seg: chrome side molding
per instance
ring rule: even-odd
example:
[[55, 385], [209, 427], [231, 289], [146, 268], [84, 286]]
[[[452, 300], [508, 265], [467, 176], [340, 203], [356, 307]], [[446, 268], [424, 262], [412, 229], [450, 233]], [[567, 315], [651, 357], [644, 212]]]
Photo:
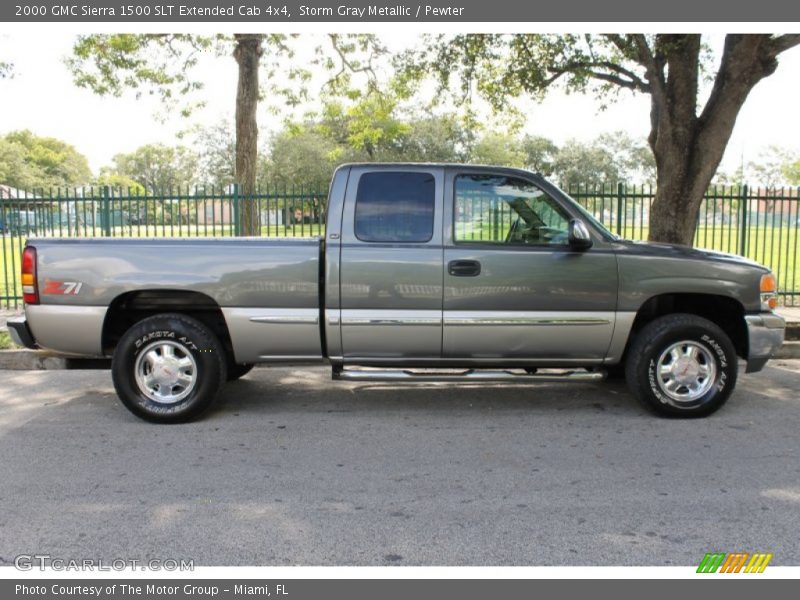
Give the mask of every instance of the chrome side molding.
[[421, 317], [399, 318], [378, 318], [346, 317], [342, 319], [342, 325], [432, 325], [440, 327], [442, 322], [440, 318], [435, 317], [431, 318]]
[[277, 324], [288, 325], [292, 324], [303, 325], [314, 325], [318, 323], [318, 317], [316, 316], [288, 315], [269, 315], [265, 316], [254, 316], [249, 318], [250, 322], [266, 324]]
[[608, 325], [612, 322], [608, 319], [585, 317], [515, 317], [511, 316], [499, 317], [486, 316], [470, 317], [448, 317], [445, 312], [444, 324], [458, 326], [488, 326], [501, 325], [506, 326], [510, 325], [527, 326], [577, 326]]

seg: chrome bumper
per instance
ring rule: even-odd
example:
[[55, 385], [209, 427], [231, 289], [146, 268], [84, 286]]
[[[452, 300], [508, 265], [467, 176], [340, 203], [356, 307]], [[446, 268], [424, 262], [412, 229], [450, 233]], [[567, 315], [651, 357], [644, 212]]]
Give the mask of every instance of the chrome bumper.
[[9, 333], [12, 340], [16, 345], [25, 347], [31, 349], [35, 349], [38, 347], [35, 342], [29, 328], [25, 316], [8, 318], [7, 325]]
[[753, 315], [746, 315], [745, 319], [748, 331], [748, 351], [746, 373], [756, 372], [761, 370], [772, 356], [780, 347], [784, 341], [785, 329], [785, 319], [773, 313], [762, 313]]

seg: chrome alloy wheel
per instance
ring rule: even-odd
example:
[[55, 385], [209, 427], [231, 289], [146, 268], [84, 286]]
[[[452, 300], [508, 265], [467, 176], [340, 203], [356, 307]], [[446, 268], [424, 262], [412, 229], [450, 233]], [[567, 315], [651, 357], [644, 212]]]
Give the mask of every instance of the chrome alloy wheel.
[[680, 341], [669, 346], [661, 355], [657, 364], [657, 383], [662, 392], [674, 401], [675, 406], [680, 407], [705, 395], [711, 388], [715, 382], [717, 371], [716, 363], [709, 349], [696, 341]]
[[195, 387], [197, 380], [197, 365], [195, 359], [185, 346], [172, 341], [155, 341], [144, 348], [138, 355], [135, 365], [135, 378], [140, 391], [152, 401], [163, 404], [174, 404], [186, 398]]

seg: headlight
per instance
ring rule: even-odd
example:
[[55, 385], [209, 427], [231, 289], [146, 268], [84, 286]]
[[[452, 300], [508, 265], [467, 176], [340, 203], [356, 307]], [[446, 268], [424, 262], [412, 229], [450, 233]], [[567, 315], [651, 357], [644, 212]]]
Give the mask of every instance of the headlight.
[[777, 306], [777, 288], [776, 279], [773, 273], [768, 273], [763, 275], [762, 276], [760, 282], [760, 291], [761, 309], [765, 311], [774, 310]]

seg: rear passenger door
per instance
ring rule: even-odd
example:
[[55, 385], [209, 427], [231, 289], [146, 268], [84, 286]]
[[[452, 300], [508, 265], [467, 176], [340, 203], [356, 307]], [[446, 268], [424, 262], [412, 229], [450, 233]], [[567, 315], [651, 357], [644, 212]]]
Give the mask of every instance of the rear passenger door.
[[345, 362], [364, 358], [379, 362], [388, 362], [408, 358], [437, 358], [441, 357], [443, 252], [442, 241], [443, 169], [434, 167], [352, 167], [348, 180], [342, 222], [342, 239], [340, 259], [340, 311], [343, 356]]

